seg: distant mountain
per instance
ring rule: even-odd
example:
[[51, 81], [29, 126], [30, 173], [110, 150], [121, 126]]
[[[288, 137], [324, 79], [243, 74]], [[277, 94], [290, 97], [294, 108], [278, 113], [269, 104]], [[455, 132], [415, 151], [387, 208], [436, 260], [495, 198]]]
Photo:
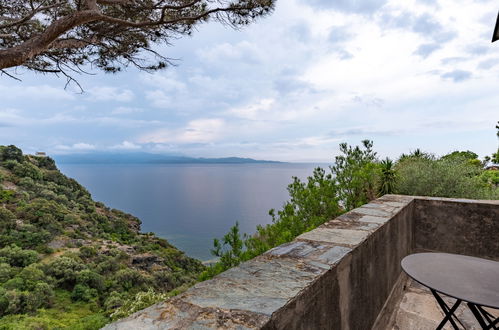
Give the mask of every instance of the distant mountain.
[[258, 160], [247, 158], [234, 157], [218, 158], [197, 158], [178, 155], [172, 155], [145, 153], [85, 153], [81, 154], [55, 155], [50, 157], [55, 159], [58, 164], [237, 164], [260, 163], [281, 163], [276, 161]]

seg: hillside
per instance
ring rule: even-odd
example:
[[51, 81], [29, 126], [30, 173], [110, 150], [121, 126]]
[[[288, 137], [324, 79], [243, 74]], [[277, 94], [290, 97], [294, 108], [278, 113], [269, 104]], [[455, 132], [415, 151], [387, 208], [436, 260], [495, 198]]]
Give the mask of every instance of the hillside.
[[54, 156], [54, 157], [58, 164], [143, 164], [243, 164], [280, 163], [276, 161], [258, 160], [247, 158], [236, 157], [214, 158], [201, 158], [189, 157], [180, 155], [157, 154], [142, 152], [130, 152], [124, 153], [102, 152], [93, 152], [89, 153], [59, 155]]
[[65, 176], [59, 172], [52, 158], [23, 155], [22, 151], [14, 146], [0, 146], [0, 329], [49, 329], [54, 328], [97, 329], [114, 318], [125, 315], [136, 307], [130, 305], [147, 305], [173, 294], [192, 283], [204, 268], [199, 261], [188, 257], [165, 240], [150, 234], [140, 233], [140, 220], [132, 215], [107, 207], [101, 203], [93, 201], [89, 192], [76, 181]]

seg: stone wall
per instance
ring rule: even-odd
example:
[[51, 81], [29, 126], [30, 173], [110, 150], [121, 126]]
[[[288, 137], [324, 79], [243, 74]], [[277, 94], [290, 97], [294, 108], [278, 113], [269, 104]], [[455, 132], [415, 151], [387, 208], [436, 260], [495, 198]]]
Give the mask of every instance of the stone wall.
[[356, 329], [384, 328], [388, 319], [385, 315], [393, 296], [401, 286], [402, 273], [400, 263], [402, 258], [416, 250], [435, 250], [497, 258], [499, 230], [499, 202], [484, 202], [388, 195], [330, 221], [314, 230], [301, 235], [293, 242], [279, 246], [256, 258], [227, 271], [208, 281], [199, 283], [184, 293], [165, 302], [155, 305], [108, 326], [104, 329]]
[[416, 250], [426, 250], [460, 254], [499, 260], [499, 201], [483, 201], [459, 199], [421, 197], [414, 200], [415, 214], [414, 212]]

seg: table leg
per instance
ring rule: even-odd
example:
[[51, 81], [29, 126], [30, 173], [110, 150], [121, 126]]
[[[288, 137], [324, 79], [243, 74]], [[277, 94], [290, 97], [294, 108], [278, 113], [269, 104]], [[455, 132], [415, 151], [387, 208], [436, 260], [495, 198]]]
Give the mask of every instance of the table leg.
[[446, 316], [444, 318], [439, 325], [436, 330], [441, 330], [446, 323], [449, 322], [451, 323], [455, 330], [459, 330], [459, 328], [455, 322], [452, 317], [454, 317], [461, 323], [458, 318], [454, 315], [454, 313], [457, 309], [461, 303], [463, 301], [458, 299], [451, 308], [449, 308], [442, 298], [438, 295], [436, 291], [432, 289], [430, 289], [435, 298]]
[[[499, 318], [494, 319], [493, 321], [493, 316], [482, 308], [481, 306], [473, 304], [474, 303], [468, 303], [467, 305], [472, 312], [482, 328], [482, 329], [486, 330], [491, 329], [498, 330], [497, 326], [499, 326]], [[485, 321], [488, 321], [488, 326], [487, 324]]]

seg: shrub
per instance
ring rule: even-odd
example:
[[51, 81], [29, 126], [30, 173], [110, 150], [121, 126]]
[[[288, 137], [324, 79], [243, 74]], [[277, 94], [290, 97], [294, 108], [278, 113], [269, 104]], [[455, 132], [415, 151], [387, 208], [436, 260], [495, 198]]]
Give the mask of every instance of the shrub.
[[25, 299], [25, 312], [33, 312], [40, 308], [45, 307], [49, 307], [53, 304], [54, 298], [54, 293], [52, 287], [48, 284], [44, 282], [37, 282], [32, 291], [26, 294]]
[[38, 261], [39, 259], [38, 252], [31, 250], [22, 249], [16, 245], [11, 245], [0, 249], [0, 262], [5, 262], [15, 267], [25, 267]]
[[64, 286], [68, 287], [72, 287], [76, 283], [77, 277], [79, 272], [86, 268], [86, 266], [80, 262], [72, 258], [67, 257], [63, 256], [55, 259], [49, 263], [45, 267], [45, 273], [57, 279], [58, 283]]
[[31, 178], [36, 181], [40, 181], [43, 177], [43, 173], [34, 165], [30, 163], [26, 162], [23, 163], [19, 164], [18, 164], [14, 166], [13, 170], [14, 174], [22, 178], [27, 177]]
[[168, 294], [158, 293], [151, 290], [145, 292], [139, 292], [134, 296], [128, 299], [115, 311], [111, 314], [111, 318], [114, 320], [125, 317], [135, 312], [150, 306], [158, 302], [166, 300], [169, 296]]
[[480, 199], [489, 198], [498, 192], [485, 188], [478, 178], [481, 173], [481, 169], [474, 164], [469, 162], [465, 158], [457, 157], [445, 157], [440, 159], [435, 159], [415, 158], [402, 160], [396, 166], [399, 176], [396, 191], [398, 194], [444, 197], [467, 198]]
[[15, 228], [16, 223], [15, 222], [15, 217], [13, 213], [7, 209], [2, 207], [0, 207], [0, 232], [2, 232], [10, 230], [14, 228]]
[[23, 162], [24, 159], [23, 155], [22, 150], [13, 145], [8, 145], [10, 146], [1, 146], [0, 149], [0, 160], [6, 161], [11, 160], [19, 162]]
[[0, 283], [3, 283], [11, 279], [15, 272], [15, 270], [7, 263], [0, 263]]
[[71, 294], [71, 299], [75, 301], [82, 301], [86, 302], [90, 301], [98, 296], [97, 290], [91, 288], [85, 285], [80, 284], [76, 284]]
[[93, 271], [88, 269], [85, 269], [79, 272], [78, 271], [76, 278], [76, 282], [79, 284], [85, 285], [91, 288], [95, 289], [99, 291], [103, 291], [104, 289], [104, 277], [99, 274]]
[[120, 285], [123, 289], [128, 290], [129, 290], [134, 287], [139, 286], [145, 282], [145, 278], [144, 277], [141, 273], [136, 270], [128, 268], [129, 269], [124, 269], [120, 270], [115, 274], [114, 279], [118, 285]]

